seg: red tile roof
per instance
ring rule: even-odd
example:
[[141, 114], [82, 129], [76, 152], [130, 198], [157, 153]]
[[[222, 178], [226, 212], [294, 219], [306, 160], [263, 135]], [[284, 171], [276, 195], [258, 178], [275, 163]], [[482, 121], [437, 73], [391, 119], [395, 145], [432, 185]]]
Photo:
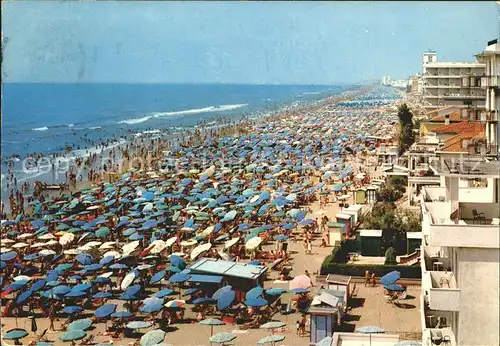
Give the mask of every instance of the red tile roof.
[[475, 133], [479, 132], [484, 131], [484, 125], [477, 123], [470, 123], [467, 121], [463, 121], [458, 123], [452, 123], [447, 125], [439, 126], [431, 131], [438, 134], [457, 134], [466, 132]]

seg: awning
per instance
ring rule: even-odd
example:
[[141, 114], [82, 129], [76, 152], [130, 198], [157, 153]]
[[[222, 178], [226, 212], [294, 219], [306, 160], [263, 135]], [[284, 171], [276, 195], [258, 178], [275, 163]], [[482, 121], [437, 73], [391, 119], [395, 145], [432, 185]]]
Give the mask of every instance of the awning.
[[205, 283], [221, 283], [221, 282], [223, 278], [222, 276], [208, 275], [194, 274], [193, 273], [188, 281], [188, 282]]

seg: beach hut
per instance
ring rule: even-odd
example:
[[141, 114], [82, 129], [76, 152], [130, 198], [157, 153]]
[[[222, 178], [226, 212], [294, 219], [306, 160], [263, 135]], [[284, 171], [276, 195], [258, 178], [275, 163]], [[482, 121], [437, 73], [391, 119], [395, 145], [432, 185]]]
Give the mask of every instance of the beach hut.
[[382, 230], [360, 230], [361, 246], [361, 256], [382, 256], [381, 244], [382, 236]]
[[354, 203], [359, 204], [366, 204], [367, 202], [367, 189], [365, 188], [359, 188], [354, 191]]
[[335, 290], [321, 289], [313, 299], [313, 300], [307, 311], [310, 316], [310, 344], [315, 344], [327, 336], [332, 336], [336, 328], [336, 325], [341, 323], [343, 299], [344, 293]]
[[343, 275], [333, 274], [328, 274], [325, 280], [327, 284], [327, 289], [334, 290], [339, 292], [343, 292], [343, 302], [344, 302], [343, 306], [344, 312], [347, 307], [347, 303], [350, 296], [350, 290], [351, 276], [348, 277]]
[[376, 202], [377, 200], [377, 196], [376, 194], [379, 187], [374, 185], [371, 185], [366, 188], [366, 203], [371, 204]]
[[353, 215], [341, 212], [336, 214], [336, 218], [337, 222], [343, 224], [345, 228], [346, 236], [348, 238], [349, 238], [351, 234], [351, 230], [354, 225], [353, 219]]
[[407, 254], [410, 254], [414, 252], [421, 247], [422, 241], [422, 232], [408, 232], [406, 233], [407, 239]]
[[354, 204], [344, 210], [348, 211], [352, 211], [356, 213], [355, 220], [356, 225], [360, 220], [362, 216], [362, 205], [358, 204]]
[[343, 223], [335, 222], [329, 222], [327, 223], [328, 231], [328, 241], [329, 245], [336, 246], [340, 246], [341, 242], [346, 238], [346, 229], [344, 224]]

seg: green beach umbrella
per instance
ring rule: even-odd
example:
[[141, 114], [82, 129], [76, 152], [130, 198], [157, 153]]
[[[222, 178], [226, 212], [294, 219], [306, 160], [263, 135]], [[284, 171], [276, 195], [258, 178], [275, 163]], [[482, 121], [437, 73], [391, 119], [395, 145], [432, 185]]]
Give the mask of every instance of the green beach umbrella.
[[59, 339], [66, 342], [67, 341], [74, 341], [79, 340], [84, 338], [87, 334], [85, 331], [81, 330], [68, 330], [59, 336]]
[[210, 337], [209, 340], [212, 343], [216, 343], [223, 344], [231, 341], [235, 339], [236, 337], [235, 335], [227, 332], [221, 332]]
[[158, 329], [156, 330], [150, 331], [143, 335], [140, 340], [140, 345], [143, 346], [154, 346], [159, 344], [163, 342], [166, 333], [162, 330]]

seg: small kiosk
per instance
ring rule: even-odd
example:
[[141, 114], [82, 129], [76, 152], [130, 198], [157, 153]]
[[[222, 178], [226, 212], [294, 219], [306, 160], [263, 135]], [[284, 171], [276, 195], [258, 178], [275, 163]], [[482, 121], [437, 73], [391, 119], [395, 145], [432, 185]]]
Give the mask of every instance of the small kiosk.
[[346, 211], [351, 211], [356, 213], [355, 220], [356, 225], [360, 220], [362, 216], [362, 205], [358, 204], [354, 204], [349, 207], [344, 209]]
[[352, 218], [353, 220], [353, 215], [348, 214], [340, 212], [341, 213], [337, 213], [336, 216], [337, 222], [343, 224], [345, 228], [346, 236], [348, 238], [349, 238], [351, 234], [351, 230], [354, 224], [353, 223]]
[[376, 195], [378, 188], [378, 186], [371, 185], [366, 188], [366, 203], [371, 204], [376, 202], [377, 201], [377, 197]]
[[361, 246], [361, 256], [382, 256], [381, 252], [382, 230], [360, 230]]
[[359, 188], [354, 191], [354, 203], [359, 204], [366, 204], [367, 202], [367, 189], [365, 188]]
[[344, 301], [343, 308], [345, 312], [347, 308], [347, 303], [350, 296], [350, 290], [351, 276], [346, 276], [335, 274], [328, 274], [325, 280], [327, 284], [327, 289], [336, 291], [340, 292], [344, 292], [343, 299], [343, 303]]
[[328, 245], [335, 246], [340, 246], [340, 244], [346, 237], [345, 225], [341, 223], [335, 222], [329, 222], [327, 223], [328, 231]]
[[320, 289], [306, 312], [311, 316], [310, 333], [310, 344], [315, 344], [327, 336], [332, 336], [336, 329], [336, 325], [340, 325], [342, 322], [342, 317], [343, 293], [335, 290]]

